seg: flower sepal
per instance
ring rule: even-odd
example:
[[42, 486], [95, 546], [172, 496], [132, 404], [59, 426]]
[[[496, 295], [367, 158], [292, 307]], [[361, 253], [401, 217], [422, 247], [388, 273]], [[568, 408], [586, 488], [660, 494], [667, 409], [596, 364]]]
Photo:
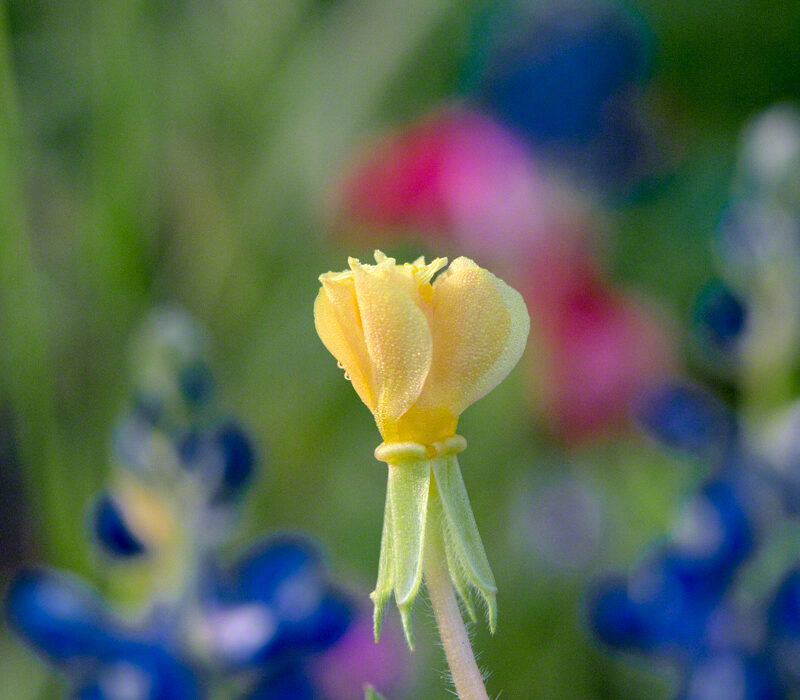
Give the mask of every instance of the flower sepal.
[[388, 480], [378, 577], [375, 589], [371, 595], [374, 605], [374, 630], [376, 641], [379, 637], [384, 607], [393, 593], [399, 611], [408, 645], [413, 650], [414, 642], [410, 613], [423, 579], [426, 548], [430, 548], [432, 537], [444, 544], [436, 550], [445, 554], [448, 572], [457, 592], [472, 620], [478, 621], [470, 595], [474, 588], [486, 604], [488, 622], [492, 634], [496, 626], [496, 586], [475, 521], [461, 474], [456, 454], [466, 448], [466, 440], [456, 435], [443, 441], [426, 446], [411, 442], [383, 444], [376, 449], [376, 458], [388, 463]]

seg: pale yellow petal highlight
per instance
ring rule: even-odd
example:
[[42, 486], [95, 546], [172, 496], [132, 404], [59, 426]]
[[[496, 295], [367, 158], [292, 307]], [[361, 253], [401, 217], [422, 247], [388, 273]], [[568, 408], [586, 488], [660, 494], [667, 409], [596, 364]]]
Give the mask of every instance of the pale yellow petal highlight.
[[372, 362], [366, 347], [352, 274], [335, 274], [329, 273], [320, 277], [323, 286], [316, 299], [314, 309], [315, 324], [318, 334], [327, 348], [344, 369], [358, 395], [374, 414], [377, 404], [377, 390], [372, 368]]
[[519, 293], [469, 259], [460, 256], [433, 284], [432, 303], [434, 356], [428, 378], [417, 404], [418, 409], [446, 408], [455, 416], [487, 393], [504, 379], [519, 360], [526, 344], [530, 323], [526, 307]]
[[433, 343], [427, 317], [422, 309], [424, 303], [411, 269], [404, 266], [396, 266], [394, 259], [382, 257], [376, 265], [363, 265], [351, 258], [349, 262], [352, 270], [366, 346], [371, 360], [377, 389], [375, 415], [379, 428], [383, 432], [411, 407], [421, 392], [431, 364]]

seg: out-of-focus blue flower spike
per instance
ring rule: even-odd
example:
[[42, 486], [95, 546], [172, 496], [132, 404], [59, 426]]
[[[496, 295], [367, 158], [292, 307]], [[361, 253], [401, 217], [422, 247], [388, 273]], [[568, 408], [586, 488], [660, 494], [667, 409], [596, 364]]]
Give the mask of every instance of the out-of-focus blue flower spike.
[[480, 106], [503, 123], [525, 136], [538, 151], [572, 163], [575, 168], [606, 186], [623, 183], [650, 166], [651, 140], [636, 109], [637, 86], [647, 76], [653, 39], [644, 22], [615, 3], [580, 2], [564, 3], [525, 3], [509, 1], [494, 4], [478, 16], [467, 67], [466, 91], [474, 94]]
[[714, 582], [707, 581], [702, 570], [667, 547], [660, 546], [640, 563], [629, 577], [628, 589], [632, 599], [639, 605], [651, 631], [653, 647], [681, 656], [695, 653], [703, 644], [707, 620], [719, 601], [721, 592]]
[[180, 441], [179, 452], [182, 464], [199, 478], [207, 481], [211, 499], [218, 503], [227, 501], [239, 495], [250, 481], [255, 470], [256, 450], [244, 428], [234, 421], [228, 420], [210, 433], [194, 431], [189, 433]]
[[300, 667], [290, 666], [280, 670], [278, 673], [270, 674], [259, 683], [252, 692], [246, 695], [242, 700], [319, 700], [319, 696], [315, 691], [308, 677]]
[[116, 634], [103, 603], [98, 596], [79, 581], [66, 575], [46, 570], [28, 570], [19, 574], [12, 583], [6, 598], [6, 613], [12, 628], [38, 651], [57, 664], [72, 664], [83, 659], [93, 659], [106, 647]]
[[[768, 616], [769, 631], [773, 636], [790, 638], [800, 642], [800, 568], [793, 568], [785, 577], [778, 588], [769, 607]], [[800, 661], [800, 651], [796, 656]], [[800, 673], [800, 664], [797, 669]]]
[[223, 470], [219, 488], [216, 494], [217, 499], [224, 500], [240, 493], [242, 489], [250, 480], [254, 472], [256, 459], [256, 451], [248, 435], [242, 427], [233, 421], [229, 421], [216, 430], [214, 438], [216, 443], [219, 447], [223, 458]]
[[238, 593], [241, 600], [261, 600], [277, 606], [280, 612], [285, 607], [290, 614], [296, 601], [306, 605], [319, 603], [327, 587], [324, 565], [317, 549], [306, 539], [293, 535], [281, 535], [256, 545], [241, 559], [232, 576], [238, 583]]
[[160, 308], [152, 312], [144, 321], [132, 347], [132, 375], [136, 394], [147, 404], [160, 407], [164, 417], [173, 418], [184, 416], [207, 403], [213, 394], [213, 381], [207, 363], [209, 343], [205, 333], [190, 315], [176, 308]]
[[105, 552], [114, 557], [126, 558], [144, 554], [147, 548], [145, 544], [126, 521], [122, 508], [108, 492], [103, 492], [98, 498], [93, 507], [91, 515], [91, 524], [94, 535]]
[[724, 590], [729, 584], [737, 569], [752, 554], [755, 544], [754, 525], [745, 495], [739, 492], [735, 483], [723, 478], [709, 480], [686, 504], [674, 529], [671, 542], [678, 564], [686, 567], [702, 580], [709, 590]]
[[774, 667], [770, 660], [762, 656], [755, 656], [742, 651], [728, 650], [704, 655], [692, 665], [684, 682], [684, 686], [678, 696], [679, 700], [718, 700], [732, 698], [739, 700], [780, 700], [786, 697]]
[[795, 687], [800, 683], [800, 567], [796, 567], [788, 573], [778, 587], [768, 607], [768, 628], [770, 649], [776, 663], [784, 674]]
[[639, 422], [651, 436], [671, 448], [683, 451], [705, 458], [724, 457], [735, 444], [737, 429], [736, 423], [730, 411], [706, 392], [698, 388], [678, 383], [664, 383], [648, 388], [635, 407]]
[[293, 619], [284, 617], [282, 635], [289, 644], [310, 653], [323, 651], [337, 642], [347, 630], [352, 620], [353, 614], [352, 604], [345, 594], [334, 590], [329, 590], [313, 611], [304, 616], [300, 615]]
[[630, 598], [627, 579], [623, 577], [616, 576], [600, 581], [588, 597], [587, 604], [588, 622], [593, 633], [605, 644], [615, 649], [628, 651], [635, 650], [643, 651], [651, 649], [655, 642], [649, 623], [641, 606]]
[[[199, 629], [201, 641], [225, 665], [232, 667], [251, 667], [267, 660], [273, 661], [324, 650], [336, 642], [345, 632], [351, 622], [351, 611], [348, 599], [329, 584], [320, 554], [309, 542], [298, 537], [285, 535], [269, 540], [253, 548], [225, 578], [228, 583], [217, 587], [223, 595], [217, 604], [211, 598], [206, 603], [207, 614]], [[237, 637], [224, 633], [226, 629], [240, 631]]]
[[600, 130], [604, 107], [609, 99], [646, 74], [650, 40], [642, 25], [617, 6], [582, 3], [546, 7], [505, 1], [480, 16], [470, 59], [473, 75], [468, 81], [492, 112], [527, 135], [535, 142], [562, 141], [586, 141]]
[[706, 284], [698, 294], [694, 307], [693, 320], [694, 333], [703, 352], [712, 356], [725, 356], [734, 352], [746, 326], [747, 308], [741, 297], [734, 292], [729, 286], [720, 280], [716, 279]]
[[196, 673], [190, 666], [159, 643], [130, 638], [118, 640], [106, 648], [101, 656], [100, 664], [75, 694], [76, 700], [121, 700], [131, 698], [138, 700], [202, 700], [205, 696]]
[[785, 270], [796, 271], [800, 257], [800, 225], [794, 216], [764, 200], [744, 198], [732, 201], [722, 212], [715, 231], [714, 249], [724, 276], [735, 284], [737, 288], [745, 292], [758, 287], [759, 281], [767, 274]]

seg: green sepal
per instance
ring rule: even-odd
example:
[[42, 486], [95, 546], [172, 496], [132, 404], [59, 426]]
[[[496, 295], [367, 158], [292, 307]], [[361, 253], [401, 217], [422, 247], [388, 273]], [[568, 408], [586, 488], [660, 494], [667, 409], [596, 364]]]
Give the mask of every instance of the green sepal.
[[[445, 541], [452, 550], [447, 560], [451, 578], [458, 589], [466, 583], [478, 589], [487, 606], [487, 617], [490, 630], [493, 634], [496, 628], [497, 614], [496, 598], [497, 588], [477, 527], [460, 470], [457, 458], [453, 455], [447, 455], [432, 460], [432, 469], [444, 515], [443, 526]], [[455, 568], [450, 564], [452, 558]]]
[[370, 595], [374, 605], [374, 613], [373, 618], [375, 643], [379, 640], [385, 606], [394, 589], [394, 563], [392, 523], [391, 492], [387, 483], [387, 489], [380, 552], [378, 576], [375, 589]]
[[459, 597], [463, 603], [466, 610], [472, 622], [477, 622], [477, 616], [469, 592], [469, 582], [465, 574], [464, 565], [458, 561], [457, 546], [452, 540], [452, 536], [449, 532], [441, 501], [435, 479], [431, 486], [431, 495], [429, 505], [429, 528], [436, 528], [440, 534], [443, 545], [442, 552], [445, 558], [449, 576]]
[[444, 518], [442, 520], [442, 533], [444, 541], [447, 565], [451, 580], [472, 622], [477, 623], [477, 615], [470, 594], [470, 583], [465, 572], [465, 565], [459, 559], [457, 553], [457, 548], [450, 533]]
[[388, 476], [388, 497], [390, 501], [391, 519], [390, 529], [395, 600], [400, 613], [404, 631], [409, 648], [413, 651], [414, 643], [410, 617], [411, 608], [418, 593], [422, 578], [423, 566], [423, 557], [431, 472], [430, 462], [426, 460], [404, 462], [398, 465], [389, 465]]

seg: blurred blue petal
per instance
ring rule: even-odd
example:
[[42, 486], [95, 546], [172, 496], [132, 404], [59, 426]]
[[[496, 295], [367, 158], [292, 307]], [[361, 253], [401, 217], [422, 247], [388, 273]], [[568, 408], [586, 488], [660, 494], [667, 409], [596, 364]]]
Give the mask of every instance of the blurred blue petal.
[[709, 590], [724, 590], [729, 584], [738, 567], [751, 555], [755, 544], [753, 527], [745, 504], [734, 483], [721, 478], [709, 481], [701, 489], [685, 506], [671, 543], [676, 567], [703, 582]]
[[264, 543], [248, 552], [237, 567], [229, 574], [209, 568], [208, 572], [212, 579], [206, 583], [205, 616], [200, 624], [200, 636], [212, 655], [228, 668], [250, 667], [281, 658], [295, 657], [324, 650], [332, 645], [344, 634], [351, 622], [351, 609], [348, 599], [330, 586], [318, 552], [308, 543], [298, 538], [281, 537]]
[[636, 77], [642, 57], [638, 38], [631, 28], [610, 18], [605, 18], [593, 24], [581, 27], [567, 27], [555, 24], [551, 27], [542, 27], [527, 46], [498, 48], [494, 61], [487, 66], [487, 73], [479, 90], [489, 109], [536, 142], [554, 140], [587, 140], [600, 131], [605, 103]]
[[637, 109], [638, 85], [647, 73], [651, 38], [643, 23], [612, 3], [574, 3], [570, 5], [542, 7], [532, 4], [505, 2], [494, 5], [480, 16], [469, 61], [470, 76], [467, 87], [474, 93], [480, 105], [502, 122], [526, 136], [535, 147], [549, 151], [560, 160], [569, 159], [574, 167], [593, 177], [601, 176], [603, 186], [611, 180], [624, 180], [634, 174], [649, 157], [650, 136], [642, 125]]
[[216, 431], [215, 439], [222, 452], [224, 461], [224, 468], [219, 493], [219, 497], [226, 497], [238, 493], [241, 489], [251, 478], [255, 463], [255, 450], [248, 436], [242, 427], [235, 423], [229, 421]]
[[770, 633], [775, 636], [785, 637], [800, 641], [800, 569], [795, 568], [787, 574], [775, 594], [769, 609], [768, 618]]
[[244, 700], [322, 700], [314, 690], [309, 680], [303, 671], [296, 667], [290, 667], [275, 675], [271, 675], [261, 682]]
[[82, 658], [94, 657], [105, 647], [114, 636], [104, 605], [97, 595], [73, 578], [53, 572], [40, 570], [31, 570], [20, 573], [13, 582], [7, 595], [6, 606], [7, 615], [12, 627], [38, 651], [55, 663], [75, 662]]
[[768, 660], [741, 653], [729, 651], [704, 657], [695, 664], [688, 675], [684, 689], [680, 696], [681, 700], [777, 700], [786, 697], [780, 685], [774, 670]]
[[87, 681], [76, 693], [78, 700], [198, 700], [204, 696], [196, 675], [190, 667], [156, 643], [149, 643], [131, 640], [127, 640], [107, 646], [101, 655], [101, 663]]
[[621, 577], [613, 577], [598, 583], [589, 597], [588, 606], [589, 623], [593, 633], [604, 643], [619, 650], [648, 650], [655, 644], [649, 624], [644, 615], [641, 606], [632, 601], [628, 593], [627, 580]]
[[736, 430], [734, 421], [728, 410], [704, 391], [687, 385], [672, 383], [664, 383], [649, 390], [637, 406], [637, 417], [644, 428], [655, 438], [669, 447], [701, 456], [722, 456], [732, 444]]
[[730, 351], [741, 336], [746, 324], [746, 308], [742, 300], [721, 280], [712, 280], [700, 290], [696, 301], [694, 311], [694, 327], [702, 347], [724, 353]]
[[325, 570], [318, 551], [307, 541], [299, 537], [283, 536], [268, 540], [255, 546], [240, 560], [233, 577], [238, 581], [239, 593], [242, 599], [265, 601], [289, 612], [301, 606], [309, 608], [318, 604], [326, 585]]
[[180, 440], [179, 453], [183, 465], [200, 479], [207, 480], [212, 500], [222, 502], [237, 496], [251, 479], [255, 468], [255, 449], [245, 430], [235, 422], [228, 421], [211, 432], [191, 431]]
[[97, 540], [106, 552], [114, 556], [123, 557], [135, 556], [145, 552], [145, 546], [127, 524], [119, 505], [108, 492], [104, 492], [98, 499], [93, 509], [92, 518], [93, 531]]
[[285, 643], [311, 653], [322, 651], [333, 645], [344, 635], [352, 620], [352, 609], [349, 601], [342, 593], [332, 592], [327, 594], [313, 612], [305, 617], [298, 618], [284, 623], [283, 632]]

